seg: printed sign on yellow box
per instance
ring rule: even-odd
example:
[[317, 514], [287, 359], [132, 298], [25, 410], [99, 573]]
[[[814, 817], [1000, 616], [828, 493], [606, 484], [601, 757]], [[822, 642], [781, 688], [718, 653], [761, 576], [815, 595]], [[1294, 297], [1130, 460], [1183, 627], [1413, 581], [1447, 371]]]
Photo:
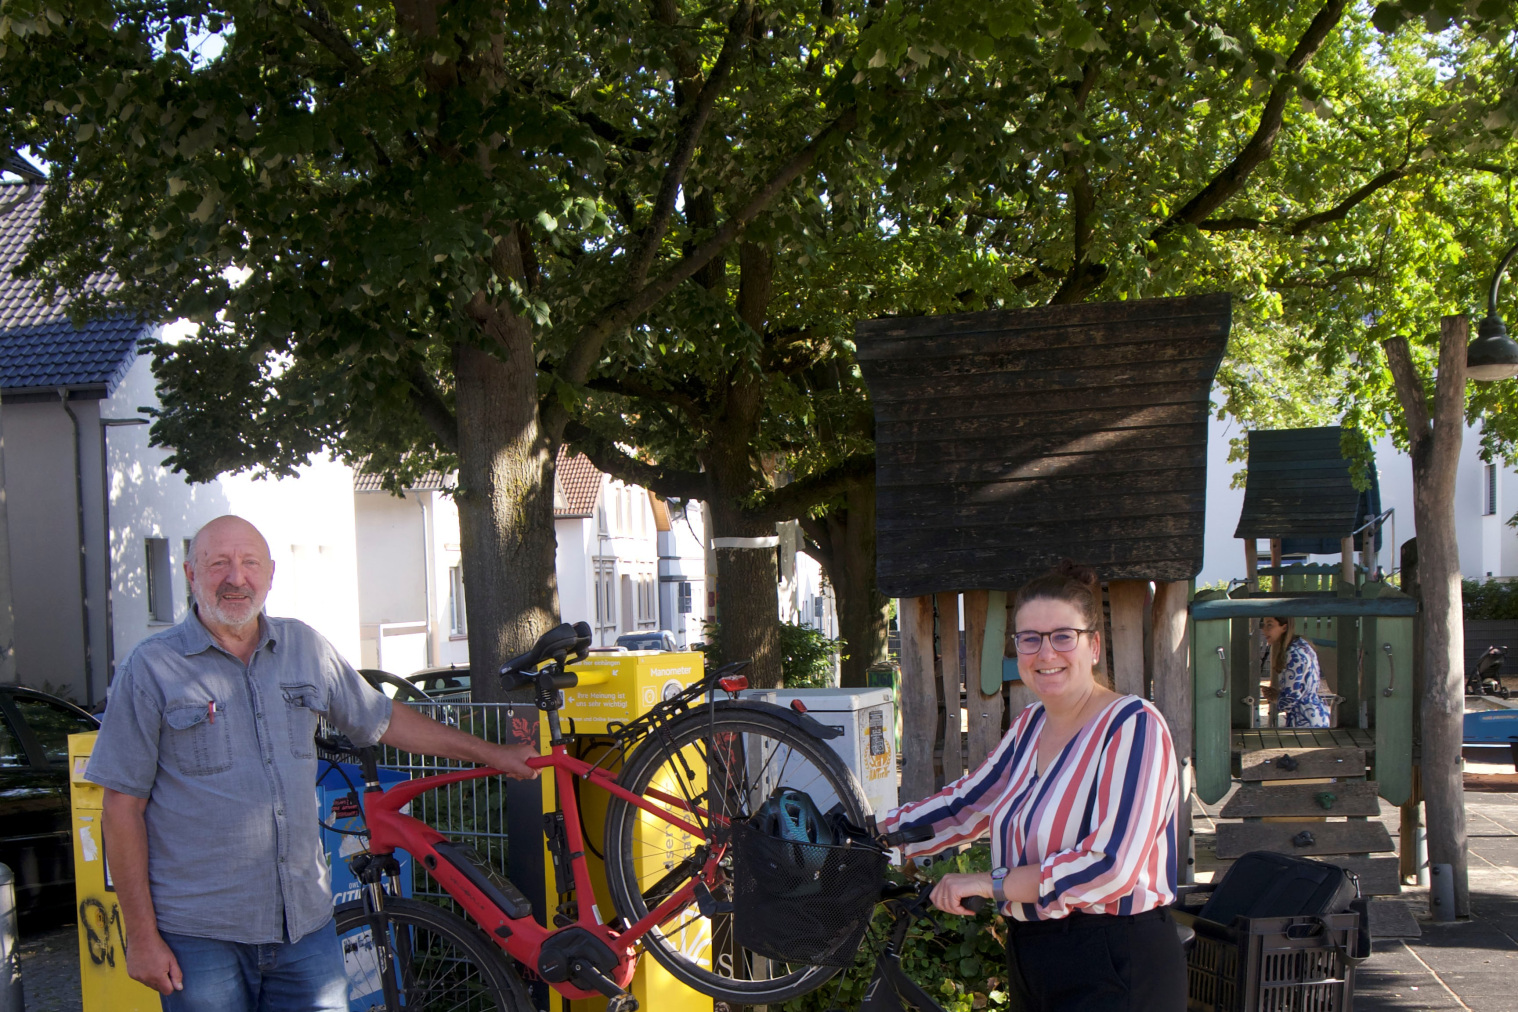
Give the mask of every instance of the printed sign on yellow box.
[[[677, 653], [635, 652], [593, 655], [571, 666], [584, 683], [564, 691], [561, 718], [566, 735], [601, 735], [612, 722], [626, 723], [647, 712], [658, 702], [679, 692], [703, 676], [703, 655], [697, 652]], [[651, 884], [692, 851], [695, 840], [661, 820], [642, 812], [633, 830], [634, 870], [644, 884]], [[630, 988], [641, 1008], [653, 1012], [712, 1012], [713, 1000], [679, 982], [650, 956], [643, 954]], [[604, 840], [607, 793], [590, 788], [579, 793], [585, 838], [592, 846], [587, 858], [598, 910], [609, 918], [612, 905], [606, 890], [604, 862], [597, 856]], [[695, 918], [677, 933], [676, 942], [687, 955], [710, 965], [712, 943], [706, 919]], [[606, 757], [606, 767], [616, 772], [620, 761], [605, 756], [606, 744], [576, 741], [569, 752], [593, 762]], [[607, 1006], [604, 998], [571, 1001], [570, 1012], [600, 1012]], [[555, 808], [554, 775], [549, 771], [542, 778], [545, 811]], [[545, 855], [550, 906], [557, 892], [551, 856]], [[675, 783], [656, 783], [651, 785], [675, 792]], [[540, 723], [546, 748], [547, 721]]]
[[564, 691], [564, 703], [561, 713], [566, 733], [603, 733], [608, 723], [629, 721], [651, 709], [656, 703], [680, 692], [703, 675], [703, 655], [698, 652], [669, 653], [641, 651], [632, 653], [593, 654], [571, 667], [587, 683]]
[[101, 822], [103, 789], [83, 778], [98, 732], [69, 735], [69, 755], [75, 883], [78, 920], [82, 1005], [84, 1012], [159, 1012], [161, 1005], [158, 993], [131, 979], [126, 972], [125, 931], [107, 863]]

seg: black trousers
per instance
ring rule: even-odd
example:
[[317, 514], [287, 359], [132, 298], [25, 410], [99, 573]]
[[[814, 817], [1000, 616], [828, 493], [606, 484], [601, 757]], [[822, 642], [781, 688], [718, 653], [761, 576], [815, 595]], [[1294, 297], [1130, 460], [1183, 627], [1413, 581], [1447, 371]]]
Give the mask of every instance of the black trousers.
[[1174, 923], [1163, 909], [1130, 916], [1116, 916], [1076, 913], [1058, 920], [1034, 922], [1006, 921], [1009, 935], [1007, 951], [1011, 1005], [1014, 1012], [1184, 1012], [1186, 1005], [1186, 962]]

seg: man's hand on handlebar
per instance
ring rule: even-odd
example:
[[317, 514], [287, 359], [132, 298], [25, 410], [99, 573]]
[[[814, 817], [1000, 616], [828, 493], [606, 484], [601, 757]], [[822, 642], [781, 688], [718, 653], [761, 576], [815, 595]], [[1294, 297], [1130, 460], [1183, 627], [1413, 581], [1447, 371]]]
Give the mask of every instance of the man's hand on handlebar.
[[484, 764], [499, 770], [507, 777], [526, 780], [535, 779], [539, 776], [539, 770], [528, 765], [529, 760], [538, 758], [540, 754], [538, 747], [530, 743], [499, 744], [491, 743], [483, 743], [480, 757]]

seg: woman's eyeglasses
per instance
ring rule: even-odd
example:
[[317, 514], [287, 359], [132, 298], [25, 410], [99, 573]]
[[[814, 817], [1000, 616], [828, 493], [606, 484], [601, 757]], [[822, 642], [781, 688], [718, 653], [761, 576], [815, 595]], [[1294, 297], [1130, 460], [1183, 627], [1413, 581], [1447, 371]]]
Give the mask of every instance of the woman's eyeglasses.
[[1019, 654], [1032, 655], [1041, 652], [1043, 640], [1047, 638], [1054, 650], [1062, 652], [1072, 650], [1077, 646], [1081, 634], [1096, 631], [1091, 629], [1061, 628], [1048, 632], [1024, 631], [1014, 634], [1015, 649]]

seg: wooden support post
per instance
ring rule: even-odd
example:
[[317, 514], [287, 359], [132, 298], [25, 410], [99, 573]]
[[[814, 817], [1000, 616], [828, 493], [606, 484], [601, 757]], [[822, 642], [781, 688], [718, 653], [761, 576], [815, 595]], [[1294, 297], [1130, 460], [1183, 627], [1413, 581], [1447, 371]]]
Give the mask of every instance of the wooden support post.
[[[1036, 698], [1031, 690], [1019, 679], [1007, 684], [1007, 701], [1009, 717], [1014, 719], [1028, 706], [1036, 702]], [[1013, 658], [1017, 657], [1011, 638], [1016, 631], [1015, 620], [1012, 605], [1012, 598], [1009, 594], [1005, 611], [1006, 617], [1004, 648], [1004, 657]]]
[[964, 592], [966, 672], [965, 683], [969, 717], [969, 730], [967, 764], [968, 769], [975, 769], [994, 749], [1001, 739], [1003, 703], [1000, 667], [1000, 646], [994, 651], [996, 672], [993, 693], [985, 693], [986, 682], [982, 677], [985, 652], [988, 612], [991, 594], [984, 590]]
[[[1282, 543], [1280, 538], [1272, 538], [1270, 541], [1271, 563], [1272, 567], [1279, 568], [1282, 564]], [[1275, 591], [1281, 591], [1280, 577], [1278, 575], [1273, 578], [1273, 584], [1272, 589]]]
[[1419, 768], [1414, 766], [1412, 778], [1412, 795], [1400, 808], [1399, 847], [1399, 871], [1402, 884], [1426, 886], [1428, 882], [1426, 851], [1426, 840], [1422, 823], [1422, 798]]
[[1180, 770], [1181, 796], [1178, 814], [1178, 860], [1179, 882], [1186, 883], [1194, 882], [1194, 856], [1191, 826], [1190, 796], [1192, 783], [1192, 681], [1189, 663], [1188, 614], [1189, 582], [1160, 582], [1155, 585], [1155, 599], [1153, 607], [1153, 670], [1155, 703], [1169, 726]]
[[1247, 590], [1252, 593], [1258, 590], [1258, 548], [1256, 539], [1251, 537], [1244, 540], [1246, 565], [1245, 576]]
[[[1361, 701], [1364, 697], [1361, 686], [1360, 623], [1358, 619], [1346, 616], [1336, 618], [1333, 623], [1336, 645], [1337, 679], [1334, 691], [1343, 698], [1339, 706], [1339, 727], [1358, 727]], [[1351, 598], [1356, 596], [1357, 588], [1353, 557], [1353, 538], [1341, 539], [1341, 574], [1338, 582], [1337, 593], [1339, 597]]]
[[960, 662], [960, 616], [959, 595], [955, 593], [941, 593], [936, 596], [938, 615], [939, 645], [942, 676], [942, 691], [944, 702], [943, 748], [942, 759], [943, 783], [947, 784], [959, 778], [964, 772], [963, 718], [961, 700], [964, 683]]
[[901, 638], [901, 672], [900, 695], [903, 767], [899, 798], [901, 803], [919, 800], [934, 792], [933, 748], [937, 722], [936, 692], [934, 684], [933, 601], [931, 596], [899, 599], [899, 619]]
[[1120, 693], [1144, 696], [1143, 612], [1148, 603], [1148, 585], [1147, 581], [1115, 580], [1108, 583], [1108, 594], [1111, 611], [1111, 643], [1113, 662], [1113, 688]]

